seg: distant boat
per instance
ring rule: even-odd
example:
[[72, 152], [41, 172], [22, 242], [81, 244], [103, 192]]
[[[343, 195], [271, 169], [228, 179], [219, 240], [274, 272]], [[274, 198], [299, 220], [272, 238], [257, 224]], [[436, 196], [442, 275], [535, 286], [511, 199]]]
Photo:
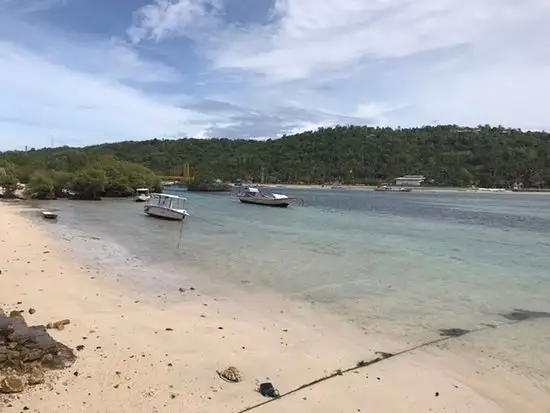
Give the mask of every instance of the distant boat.
[[176, 185], [180, 182], [176, 181], [162, 181], [161, 183], [163, 187], [172, 186]]
[[472, 186], [473, 187], [467, 189], [466, 191], [469, 192], [482, 192], [497, 193], [508, 192], [506, 189], [502, 188], [487, 188]]
[[56, 220], [58, 218], [58, 214], [54, 213], [56, 212], [48, 211], [42, 211], [42, 215], [44, 219]]
[[384, 184], [377, 186], [374, 190], [374, 191], [391, 192], [411, 192], [413, 188], [395, 187], [389, 185]]
[[478, 188], [476, 189], [480, 192], [487, 192], [496, 193], [503, 192], [507, 192], [506, 189], [502, 188]]
[[334, 182], [330, 188], [331, 189], [345, 189], [345, 188], [341, 182]]
[[137, 189], [136, 190], [136, 195], [135, 202], [146, 202], [150, 200], [151, 198], [151, 196], [148, 188], [139, 188]]
[[277, 207], [285, 208], [289, 206], [291, 201], [295, 199], [283, 194], [270, 194], [263, 192], [260, 188], [254, 187], [247, 186], [243, 187], [240, 187], [240, 191], [238, 193], [238, 197], [241, 203], [255, 204], [259, 205]]
[[185, 198], [174, 195], [153, 193], [149, 201], [144, 207], [144, 212], [150, 216], [171, 220], [183, 220], [189, 214], [184, 207], [187, 198]]

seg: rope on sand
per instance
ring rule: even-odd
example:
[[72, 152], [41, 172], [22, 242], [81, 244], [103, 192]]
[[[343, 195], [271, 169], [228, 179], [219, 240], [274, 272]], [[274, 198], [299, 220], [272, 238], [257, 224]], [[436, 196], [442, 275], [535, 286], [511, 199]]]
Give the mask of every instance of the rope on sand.
[[524, 321], [542, 318], [550, 318], [550, 313], [524, 310], [516, 310], [502, 315], [510, 321], [503, 322], [497, 325], [492, 325], [484, 324], [483, 327], [471, 330], [467, 330], [456, 328], [440, 330], [442, 337], [428, 341], [395, 353], [377, 352], [378, 356], [370, 360], [361, 360], [356, 365], [343, 369], [337, 369], [332, 373], [296, 387], [276, 397], [248, 407], [234, 413], [246, 413], [265, 405], [323, 382], [350, 372], [356, 371], [389, 359], [409, 353], [417, 350], [471, 334], [508, 325], [512, 325]]

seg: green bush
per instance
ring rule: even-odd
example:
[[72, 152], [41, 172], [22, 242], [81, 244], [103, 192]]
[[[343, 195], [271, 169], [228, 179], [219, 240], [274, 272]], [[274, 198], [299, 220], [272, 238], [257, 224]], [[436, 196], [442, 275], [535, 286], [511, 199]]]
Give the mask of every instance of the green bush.
[[99, 200], [104, 192], [107, 179], [105, 172], [103, 170], [90, 168], [75, 173], [70, 185], [72, 190], [77, 193], [77, 197], [81, 199], [92, 200]]
[[32, 198], [43, 199], [50, 199], [55, 197], [54, 188], [54, 181], [50, 174], [45, 171], [36, 171], [31, 174], [28, 184], [25, 189], [26, 195]]
[[2, 190], [1, 195], [6, 198], [9, 198], [14, 196], [17, 189], [18, 181], [15, 171], [15, 165], [9, 162], [4, 161], [0, 161], [0, 187]]
[[68, 172], [62, 171], [58, 171], [54, 170], [52, 174], [54, 185], [54, 192], [56, 197], [62, 197], [66, 195], [66, 191], [71, 188], [71, 184], [74, 178], [74, 174]]

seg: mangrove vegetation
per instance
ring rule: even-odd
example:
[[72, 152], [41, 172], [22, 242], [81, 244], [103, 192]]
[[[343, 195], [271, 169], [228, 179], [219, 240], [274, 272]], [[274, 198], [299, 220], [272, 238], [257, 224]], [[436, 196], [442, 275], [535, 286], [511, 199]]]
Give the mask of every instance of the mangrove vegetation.
[[37, 151], [33, 150], [26, 152], [7, 152], [0, 155], [0, 187], [4, 187], [4, 197], [14, 195], [18, 182], [25, 184], [25, 195], [30, 198], [51, 199], [62, 197], [68, 197], [78, 199], [97, 200], [104, 196], [130, 196], [134, 194], [136, 189], [144, 187], [157, 191], [162, 190], [159, 176], [145, 166], [119, 159], [111, 155], [106, 154], [90, 153], [85, 149], [60, 148]]

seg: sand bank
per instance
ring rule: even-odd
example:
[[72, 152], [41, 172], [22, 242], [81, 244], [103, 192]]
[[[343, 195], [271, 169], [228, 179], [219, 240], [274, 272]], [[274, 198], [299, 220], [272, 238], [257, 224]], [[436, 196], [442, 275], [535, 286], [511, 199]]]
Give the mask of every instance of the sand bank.
[[[19, 214], [20, 207], [0, 203], [0, 306], [6, 310], [35, 308], [37, 313], [25, 315], [30, 325], [68, 318], [72, 321], [64, 330], [51, 333], [55, 338], [73, 348], [82, 344], [76, 363], [68, 370], [49, 374], [47, 383], [15, 396], [0, 396], [0, 411], [19, 412], [25, 407], [34, 412], [196, 412], [237, 412], [267, 400], [254, 390], [258, 383], [269, 380], [283, 393], [336, 370], [376, 357], [375, 351], [396, 352], [408, 345], [369, 334], [353, 325], [306, 304], [300, 305], [272, 296], [250, 296], [236, 301], [206, 296], [188, 286], [156, 296], [126, 288], [113, 277], [75, 261], [68, 245], [53, 239], [42, 226]], [[549, 412], [550, 396], [526, 379], [502, 372], [495, 374], [495, 366], [478, 364], [453, 353], [449, 342], [443, 349], [435, 347], [415, 351], [339, 376], [252, 410], [256, 412], [375, 412], [379, 413], [443, 411], [497, 413]], [[215, 372], [236, 365], [244, 379], [238, 383], [225, 383]]]

